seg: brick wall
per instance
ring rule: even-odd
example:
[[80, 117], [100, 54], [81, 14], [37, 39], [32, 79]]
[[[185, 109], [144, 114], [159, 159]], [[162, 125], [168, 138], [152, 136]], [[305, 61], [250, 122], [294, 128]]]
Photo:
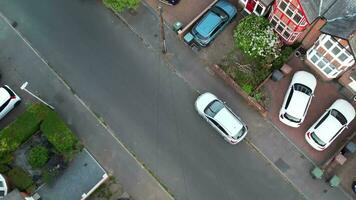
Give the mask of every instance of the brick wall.
[[316, 19], [313, 24], [306, 29], [299, 37], [297, 41], [302, 43], [302, 46], [307, 49], [311, 47], [321, 34], [320, 30], [322, 27], [326, 22], [326, 20], [322, 19]]

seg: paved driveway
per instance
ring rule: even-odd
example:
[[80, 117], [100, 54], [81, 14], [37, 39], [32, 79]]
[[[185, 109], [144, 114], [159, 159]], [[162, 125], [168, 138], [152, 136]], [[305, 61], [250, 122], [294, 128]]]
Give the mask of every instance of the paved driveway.
[[275, 82], [271, 80], [267, 82], [266, 87], [270, 94], [270, 100], [271, 104], [269, 108], [269, 114], [268, 116], [275, 125], [277, 127], [296, 145], [303, 151], [305, 155], [312, 159], [314, 163], [321, 165], [325, 163], [329, 158], [335, 154], [346, 138], [348, 136], [356, 129], [356, 121], [354, 120], [344, 132], [325, 150], [321, 152], [314, 150], [305, 140], [304, 135], [306, 132], [314, 123], [337, 98], [344, 98], [339, 93], [337, 84], [332, 82], [326, 82], [318, 80], [315, 93], [315, 96], [312, 101], [304, 122], [299, 128], [292, 128], [281, 123], [278, 117], [280, 108], [282, 104], [285, 93], [289, 85], [294, 72], [299, 70], [312, 71], [300, 60], [294, 56], [288, 63], [293, 68], [293, 72], [288, 76], [278, 82]]

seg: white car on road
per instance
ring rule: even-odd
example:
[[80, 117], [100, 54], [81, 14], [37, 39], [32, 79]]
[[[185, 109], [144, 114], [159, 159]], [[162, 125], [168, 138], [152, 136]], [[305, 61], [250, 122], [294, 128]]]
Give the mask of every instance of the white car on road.
[[21, 100], [20, 98], [9, 86], [5, 85], [2, 87], [0, 87], [0, 119], [1, 119], [15, 107], [21, 102]]
[[338, 99], [332, 104], [330, 108], [326, 110], [326, 111], [306, 133], [305, 136], [306, 141], [316, 150], [321, 151], [327, 148], [342, 132], [355, 117], [355, 110], [353, 106], [347, 101], [342, 99]]
[[297, 71], [294, 75], [288, 89], [283, 102], [282, 106], [280, 110], [279, 117], [280, 121], [289, 126], [294, 127], [299, 127], [304, 120], [311, 102], [315, 89], [317, 82], [315, 77], [311, 73], [304, 71]]
[[225, 140], [231, 144], [236, 144], [242, 140], [246, 135], [248, 131], [246, 124], [241, 121], [241, 119], [228, 108], [225, 103], [220, 100], [214, 95], [210, 93], [204, 93], [198, 97], [195, 103], [195, 107], [199, 114], [221, 134]]

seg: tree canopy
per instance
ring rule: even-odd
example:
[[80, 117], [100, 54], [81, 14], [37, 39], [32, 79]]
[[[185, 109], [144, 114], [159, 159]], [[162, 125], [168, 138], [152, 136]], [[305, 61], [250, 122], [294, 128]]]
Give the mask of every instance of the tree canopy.
[[233, 37], [234, 37], [235, 46], [241, 50], [244, 54], [258, 62], [269, 64], [280, 55], [281, 49], [281, 44], [277, 36], [274, 32], [267, 19], [253, 15], [249, 15], [240, 21], [240, 23], [236, 26]]

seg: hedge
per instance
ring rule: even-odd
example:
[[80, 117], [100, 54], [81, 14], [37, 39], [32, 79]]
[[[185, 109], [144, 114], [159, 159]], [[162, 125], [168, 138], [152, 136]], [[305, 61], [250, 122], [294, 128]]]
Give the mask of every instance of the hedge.
[[71, 158], [74, 153], [79, 149], [79, 142], [77, 138], [62, 119], [61, 119], [57, 113], [52, 111], [53, 112], [49, 112], [46, 118], [41, 125], [40, 129], [45, 136], [58, 152], [62, 154], [67, 158]]
[[29, 174], [21, 168], [19, 167], [15, 167], [9, 171], [7, 175], [10, 181], [10, 182], [14, 184], [16, 188], [20, 189], [21, 191], [25, 190], [34, 184]]
[[12, 152], [16, 150], [20, 145], [30, 138], [33, 134], [37, 132], [41, 123], [48, 113], [49, 109], [42, 104], [33, 104], [27, 108], [25, 112], [21, 115], [13, 122], [9, 125], [0, 131], [0, 163], [10, 163], [12, 159]]

